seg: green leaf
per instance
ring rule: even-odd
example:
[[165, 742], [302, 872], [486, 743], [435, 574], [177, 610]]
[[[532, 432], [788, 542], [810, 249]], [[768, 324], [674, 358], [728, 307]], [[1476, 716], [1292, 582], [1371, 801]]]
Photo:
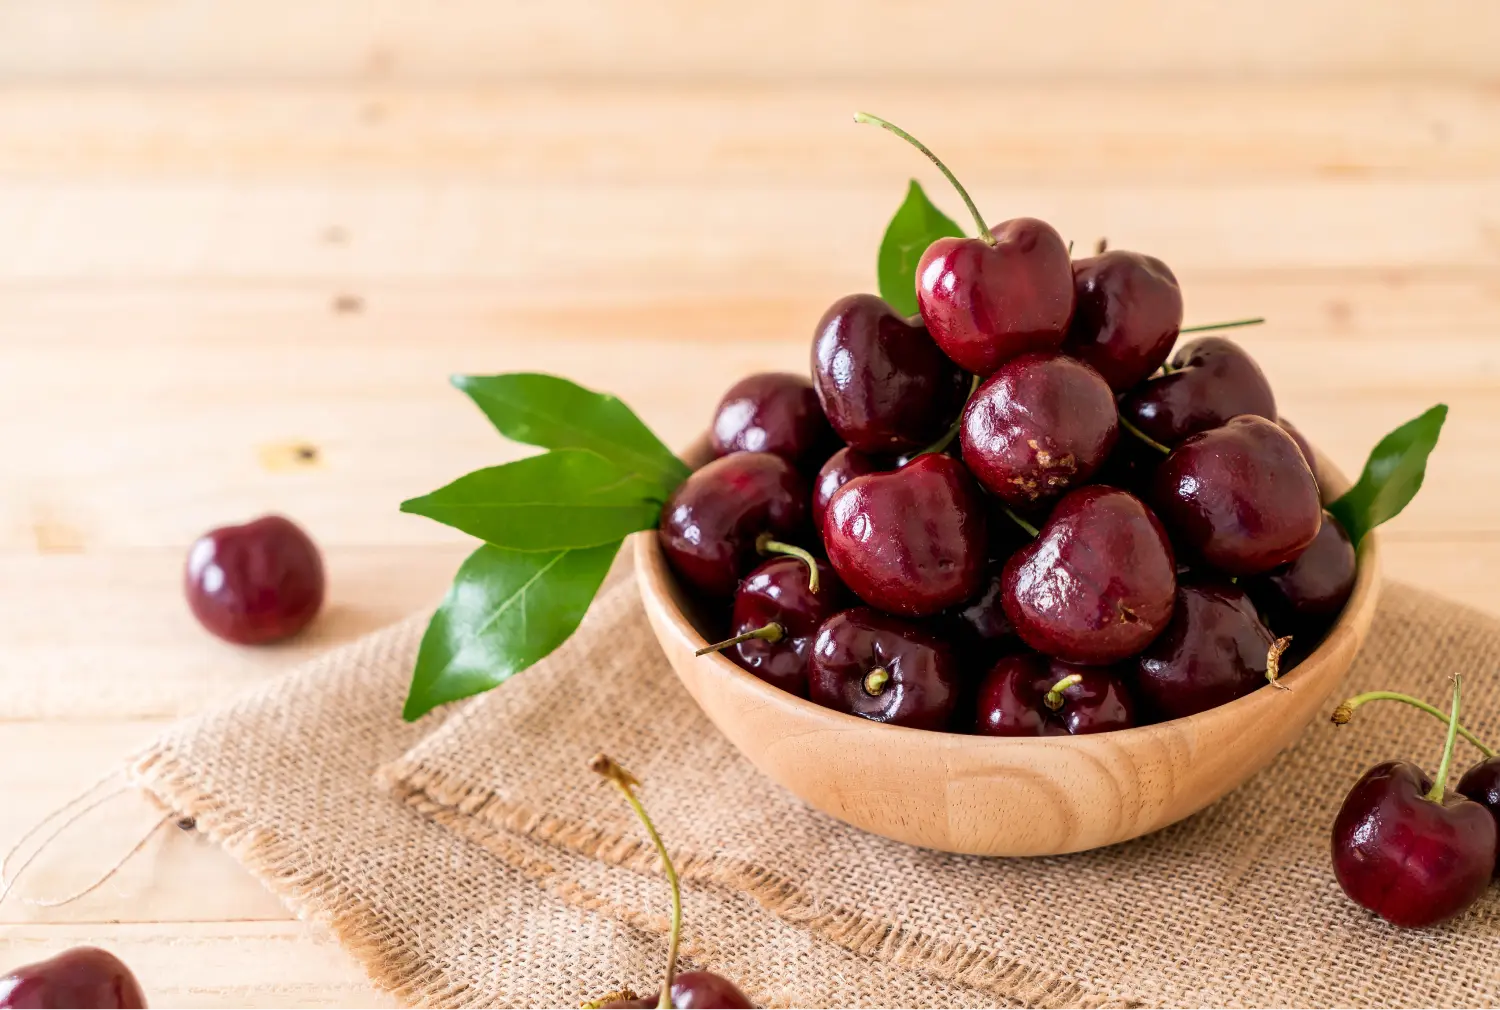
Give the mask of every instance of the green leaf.
[[947, 237], [960, 237], [964, 234], [956, 224], [932, 204], [917, 181], [912, 179], [904, 202], [894, 215], [883, 237], [877, 260], [877, 274], [880, 294], [896, 311], [907, 317], [918, 312], [915, 276], [918, 262], [928, 246], [937, 239]]
[[583, 550], [516, 552], [484, 544], [462, 564], [447, 595], [433, 617], [422, 640], [403, 716], [410, 722], [441, 704], [487, 691], [548, 655], [575, 632], [620, 547], [619, 541]]
[[616, 542], [633, 532], [654, 527], [660, 515], [661, 488], [594, 452], [579, 449], [563, 449], [476, 471], [428, 495], [403, 502], [400, 510], [431, 518], [503, 548], [520, 551], [547, 551], [591, 547]]
[[1448, 410], [1447, 405], [1439, 404], [1385, 436], [1370, 454], [1359, 480], [1350, 490], [1327, 507], [1344, 527], [1356, 546], [1371, 529], [1397, 515], [1410, 502], [1422, 485], [1428, 458], [1436, 445]]
[[515, 441], [551, 449], [588, 449], [656, 484], [666, 496], [691, 472], [624, 403], [612, 395], [596, 393], [560, 377], [536, 373], [512, 373], [489, 376], [453, 376], [452, 383], [471, 397], [502, 435]]

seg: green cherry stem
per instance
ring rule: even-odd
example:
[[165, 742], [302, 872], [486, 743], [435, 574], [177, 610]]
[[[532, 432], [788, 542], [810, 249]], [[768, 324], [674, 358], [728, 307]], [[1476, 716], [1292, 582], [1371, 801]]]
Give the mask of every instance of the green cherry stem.
[[[1336, 725], [1346, 725], [1352, 718], [1354, 710], [1365, 704], [1375, 701], [1395, 701], [1408, 705], [1439, 719], [1447, 721], [1448, 715], [1425, 701], [1403, 693], [1388, 691], [1372, 691], [1351, 697], [1338, 706], [1332, 714], [1331, 721]], [[1487, 759], [1496, 757], [1496, 751], [1485, 744], [1472, 733], [1460, 724], [1456, 732], [1468, 741]]]
[[1050, 710], [1057, 711], [1061, 709], [1064, 703], [1062, 692], [1068, 688], [1083, 681], [1082, 675], [1074, 673], [1062, 678], [1045, 693], [1043, 701]]
[[1020, 516], [1008, 506], [1001, 506], [1005, 514], [1032, 538], [1036, 538], [1039, 534], [1038, 528]]
[[763, 640], [773, 644], [779, 642], [785, 635], [785, 630], [782, 625], [776, 622], [771, 622], [763, 626], [733, 637], [729, 639], [703, 647], [694, 653], [695, 657], [701, 657], [710, 653], [717, 652], [744, 642], [754, 640]]
[[1244, 327], [1265, 324], [1265, 317], [1253, 317], [1238, 320], [1208, 324], [1197, 325], [1179, 329], [1179, 334], [1183, 334]]
[[971, 382], [970, 389], [966, 397], [965, 403], [958, 416], [940, 439], [917, 454], [922, 455], [945, 452], [960, 432], [965, 411], [968, 403], [973, 397], [981, 381], [979, 375], [973, 375]]
[[856, 123], [877, 125], [905, 140], [926, 156], [944, 175], [957, 191], [976, 223], [979, 237], [992, 247], [997, 244], [990, 228], [967, 192], [954, 175], [932, 151], [910, 134], [885, 119], [863, 112], [858, 112], [853, 116]]
[[863, 688], [867, 694], [873, 697], [879, 697], [883, 692], [890, 679], [890, 673], [882, 667], [877, 667], [866, 675], [863, 681]]
[[1427, 799], [1441, 804], [1445, 794], [1446, 784], [1450, 774], [1457, 732], [1460, 707], [1461, 675], [1456, 673], [1453, 677], [1453, 693], [1446, 737], [1440, 764], [1432, 786], [1426, 795]]
[[589, 766], [591, 770], [610, 780], [620, 791], [644, 826], [661, 860], [670, 885], [672, 898], [672, 917], [665, 979], [657, 1005], [658, 1008], [671, 1008], [671, 989], [675, 974], [681, 936], [682, 908], [679, 879], [666, 849], [650, 817], [634, 793], [634, 788], [640, 784], [631, 774], [606, 755], [600, 753], [592, 759]]
[[1156, 441], [1147, 435], [1121, 414], [1119, 418], [1119, 424], [1123, 429], [1147, 445], [1164, 454], [1170, 454], [1172, 450], [1168, 447]]
[[778, 554], [797, 558], [805, 563], [809, 570], [809, 588], [811, 592], [818, 593], [819, 581], [817, 561], [811, 553], [800, 547], [777, 540], [769, 533], [763, 533], [756, 539], [756, 550], [763, 555]]

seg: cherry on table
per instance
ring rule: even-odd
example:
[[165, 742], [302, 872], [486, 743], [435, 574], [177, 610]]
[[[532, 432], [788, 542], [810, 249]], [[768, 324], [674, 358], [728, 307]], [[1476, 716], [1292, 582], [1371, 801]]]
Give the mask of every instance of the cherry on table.
[[808, 661], [814, 638], [823, 622], [846, 606], [844, 588], [831, 567], [822, 561], [815, 561], [817, 587], [810, 586], [808, 567], [801, 558], [776, 557], [758, 566], [744, 579], [734, 597], [729, 640], [699, 650], [698, 655], [723, 650], [738, 665], [764, 681], [800, 697], [807, 697]]
[[773, 540], [794, 539], [806, 529], [808, 504], [805, 479], [788, 461], [769, 453], [738, 452], [716, 459], [690, 475], [673, 493], [662, 510], [658, 534], [667, 561], [680, 578], [708, 596], [727, 597], [735, 591], [742, 573], [752, 566], [767, 535]]
[[1357, 554], [1351, 539], [1334, 516], [1324, 509], [1318, 534], [1295, 560], [1248, 580], [1245, 586], [1277, 631], [1304, 633], [1320, 629], [1340, 613], [1352, 592], [1357, 576]]
[[812, 383], [805, 377], [788, 373], [759, 373], [739, 380], [727, 391], [716, 409], [710, 432], [712, 450], [716, 457], [738, 451], [767, 452], [780, 456], [798, 467], [809, 468], [823, 459], [834, 443], [834, 434], [825, 417]]
[[289, 637], [308, 625], [322, 606], [325, 590], [324, 568], [316, 545], [299, 526], [282, 516], [269, 515], [244, 524], [216, 528], [203, 535], [191, 546], [184, 571], [184, 590], [192, 613], [205, 628], [222, 639], [239, 644], [261, 644]]
[[1257, 415], [1245, 415], [1186, 439], [1156, 468], [1152, 500], [1161, 518], [1190, 555], [1231, 576], [1255, 575], [1294, 561], [1318, 534], [1322, 513], [1317, 486], [1296, 443], [1277, 424]]
[[1165, 373], [1145, 380], [1125, 396], [1120, 405], [1121, 416], [1153, 440], [1169, 447], [1194, 434], [1218, 427], [1237, 415], [1253, 414], [1275, 421], [1278, 415], [1272, 388], [1256, 363], [1239, 345], [1225, 337], [1210, 336], [1193, 340], [1176, 350]]
[[822, 625], [814, 643], [809, 670], [809, 699], [821, 705], [878, 722], [923, 729], [945, 729], [958, 698], [960, 675], [958, 658], [950, 644], [915, 623], [860, 606], [836, 615]]
[[1166, 533], [1153, 513], [1135, 496], [1116, 488], [1089, 486], [1072, 491], [1059, 502], [1035, 539], [1015, 553], [1005, 565], [1002, 603], [1020, 638], [1035, 650], [1063, 661], [1088, 665], [1108, 665], [1137, 653], [1165, 629], [1171, 617], [1176, 583], [1175, 562]]
[[875, 295], [857, 294], [840, 299], [827, 310], [816, 328], [812, 351], [812, 379], [824, 413], [838, 436], [854, 449], [871, 454], [892, 453], [922, 448], [940, 438], [960, 413], [970, 388], [970, 377], [944, 355], [920, 323], [908, 321]]
[[1154, 373], [1168, 358], [1181, 326], [1183, 313], [1182, 293], [1171, 270], [1157, 258], [1121, 250], [1113, 250], [1072, 262], [1075, 309], [1063, 351], [1095, 368], [1115, 392], [1124, 392]]
[[846, 446], [832, 454], [823, 465], [814, 480], [811, 504], [812, 518], [815, 529], [821, 532], [829, 500], [837, 490], [854, 478], [895, 468], [878, 458]]
[[1032, 352], [1008, 360], [977, 389], [963, 415], [960, 432], [963, 459], [977, 480], [1004, 503], [1023, 507], [1062, 495], [1074, 485], [1082, 484], [1106, 461], [1118, 438], [1118, 416], [1114, 396], [1103, 378], [1087, 365], [1061, 354]]
[[974, 731], [982, 735], [1017, 736], [1079, 735], [1125, 729], [1137, 725], [1136, 704], [1121, 678], [1107, 668], [1077, 666], [1057, 661], [1031, 651], [1002, 658], [994, 664], [978, 688]]
[[986, 559], [986, 516], [981, 494], [961, 462], [943, 454], [927, 452], [894, 472], [869, 474], [847, 482], [830, 499], [824, 519], [824, 542], [829, 560], [847, 587], [865, 602], [890, 612], [910, 616], [930, 616], [973, 597], [980, 587]]
[[0, 1008], [115, 1008], [129, 1010], [147, 1007], [143, 991], [130, 969], [114, 955], [99, 948], [85, 946], [72, 948], [46, 960], [14, 969], [0, 977]]

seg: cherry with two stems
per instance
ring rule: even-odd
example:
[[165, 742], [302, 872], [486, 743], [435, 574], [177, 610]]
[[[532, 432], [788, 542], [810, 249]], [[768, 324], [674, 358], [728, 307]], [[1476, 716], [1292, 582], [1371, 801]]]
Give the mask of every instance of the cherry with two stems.
[[641, 785], [634, 776], [608, 756], [599, 754], [590, 761], [590, 769], [610, 781], [621, 793], [643, 825], [660, 858], [671, 890], [672, 916], [664, 984], [656, 995], [640, 998], [628, 991], [613, 993], [603, 999], [583, 1004], [589, 1010], [601, 1008], [711, 1008], [749, 1008], [754, 1005], [733, 982], [710, 971], [691, 971], [678, 973], [676, 969], [682, 929], [682, 904], [679, 878], [665, 846], [645, 808], [634, 792]]

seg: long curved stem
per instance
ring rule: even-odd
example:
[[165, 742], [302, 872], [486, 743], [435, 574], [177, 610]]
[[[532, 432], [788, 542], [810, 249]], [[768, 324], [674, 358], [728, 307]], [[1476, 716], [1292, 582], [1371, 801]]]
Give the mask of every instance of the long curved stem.
[[785, 630], [782, 625], [776, 622], [770, 622], [763, 626], [722, 641], [704, 647], [694, 652], [695, 657], [700, 657], [714, 652], [718, 652], [744, 642], [754, 640], [763, 640], [773, 644], [780, 641], [785, 635]]
[[992, 247], [997, 244], [990, 228], [963, 186], [946, 166], [932, 151], [910, 134], [885, 119], [863, 112], [857, 112], [854, 116], [855, 122], [880, 126], [911, 144], [932, 161], [953, 186], [960, 196], [976, 223], [979, 237]]
[[1460, 707], [1461, 675], [1456, 673], [1453, 677], [1453, 693], [1446, 737], [1440, 764], [1432, 786], [1425, 798], [1441, 804], [1445, 794], [1446, 784], [1450, 774], [1457, 732]]
[[800, 547], [777, 540], [769, 533], [763, 533], [757, 538], [756, 545], [757, 550], [761, 555], [776, 554], [794, 557], [804, 562], [809, 571], [809, 590], [817, 594], [819, 587], [818, 564], [816, 558], [808, 551]]
[[1170, 454], [1172, 450], [1168, 447], [1156, 441], [1147, 435], [1131, 422], [1125, 418], [1123, 414], [1119, 414], [1119, 423], [1122, 428], [1147, 445], [1164, 454]]
[[[1390, 691], [1371, 691], [1350, 698], [1335, 708], [1330, 720], [1336, 725], [1345, 725], [1351, 720], [1354, 710], [1365, 704], [1375, 701], [1396, 701], [1408, 705], [1444, 721], [1448, 720], [1448, 714], [1422, 700], [1406, 694]], [[1475, 747], [1487, 759], [1495, 757], [1497, 752], [1489, 747], [1463, 726], [1459, 724], [1457, 733]]]

